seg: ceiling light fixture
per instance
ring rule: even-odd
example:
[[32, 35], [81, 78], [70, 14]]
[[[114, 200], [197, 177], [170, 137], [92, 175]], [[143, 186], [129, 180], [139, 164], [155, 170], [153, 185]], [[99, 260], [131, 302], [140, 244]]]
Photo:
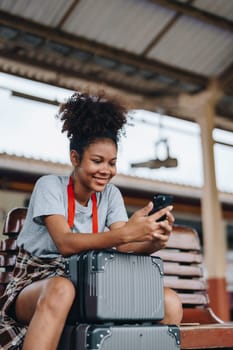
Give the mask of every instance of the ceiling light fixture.
[[161, 159], [160, 158], [156, 156], [155, 159], [148, 160], [144, 162], [132, 163], [131, 162], [131, 167], [134, 168], [141, 168], [145, 167], [151, 169], [158, 169], [163, 167], [168, 168], [173, 168], [178, 166], [178, 159], [170, 156], [170, 152], [167, 138], [162, 138], [156, 142], [156, 148], [162, 144], [164, 146], [165, 150], [165, 154], [166, 154], [165, 158]]

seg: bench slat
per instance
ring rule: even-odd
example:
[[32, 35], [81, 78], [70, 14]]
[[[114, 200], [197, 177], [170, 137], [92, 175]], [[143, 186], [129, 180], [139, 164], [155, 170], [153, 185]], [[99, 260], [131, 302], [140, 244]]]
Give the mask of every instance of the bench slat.
[[191, 305], [197, 305], [195, 306], [201, 305], [205, 305], [207, 304], [209, 300], [208, 299], [207, 293], [199, 294], [201, 293], [179, 293], [180, 299], [181, 297], [182, 304]]
[[189, 237], [192, 239], [188, 240], [188, 238], [183, 235], [183, 239], [184, 238], [186, 239], [181, 240], [181, 237], [177, 237], [177, 235], [173, 234], [170, 238], [167, 245], [168, 248], [176, 248], [178, 247], [183, 250], [188, 250], [199, 251], [200, 249], [200, 248], [199, 244], [195, 241], [194, 237]]
[[17, 236], [21, 229], [25, 220], [26, 214], [27, 212], [27, 208], [21, 207], [23, 208], [18, 207], [20, 208], [14, 208], [8, 213], [3, 229], [3, 235], [5, 235], [13, 237]]
[[1, 240], [0, 243], [0, 251], [6, 251], [4, 252], [10, 251], [8, 252], [15, 251], [13, 252], [17, 251], [16, 240], [17, 239], [11, 238], [6, 238], [8, 239]]
[[176, 290], [191, 290], [198, 291], [198, 290], [202, 291], [206, 290], [207, 286], [205, 280], [201, 279], [189, 279], [183, 278], [183, 279], [175, 277], [176, 276], [166, 276], [165, 274], [164, 279], [164, 285], [167, 287], [169, 287]]
[[173, 262], [171, 263], [165, 262], [164, 265], [164, 271], [166, 275], [174, 275], [194, 277], [202, 277], [203, 274], [200, 266], [190, 265], [182, 265], [178, 263]]
[[169, 248], [177, 248], [183, 250], [194, 250], [199, 251], [201, 250], [200, 243], [197, 232], [195, 230], [188, 228], [174, 225], [172, 234], [170, 238], [169, 239], [167, 246]]
[[7, 268], [14, 267], [16, 261], [16, 257], [15, 255], [11, 255], [4, 253], [0, 253], [0, 267], [5, 267]]
[[163, 260], [164, 261], [171, 261], [189, 263], [194, 263], [201, 264], [203, 260], [202, 255], [196, 252], [181, 252], [178, 250], [168, 249], [164, 249], [162, 250], [157, 252], [153, 254], [153, 255], [161, 257]]

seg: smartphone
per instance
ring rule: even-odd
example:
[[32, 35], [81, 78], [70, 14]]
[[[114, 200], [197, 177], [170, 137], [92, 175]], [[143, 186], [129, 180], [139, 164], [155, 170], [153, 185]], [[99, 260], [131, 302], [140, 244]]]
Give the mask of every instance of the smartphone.
[[[173, 197], [172, 195], [160, 194], [158, 195], [154, 195], [153, 200], [153, 208], [149, 214], [150, 215], [151, 215], [156, 212], [163, 208], [164, 208], [173, 204]], [[162, 221], [166, 219], [166, 215], [164, 215], [157, 219], [157, 221]]]

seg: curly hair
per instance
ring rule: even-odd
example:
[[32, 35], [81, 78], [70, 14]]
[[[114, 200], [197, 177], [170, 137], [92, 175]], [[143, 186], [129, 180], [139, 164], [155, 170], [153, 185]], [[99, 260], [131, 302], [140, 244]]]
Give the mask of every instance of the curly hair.
[[61, 105], [57, 116], [63, 123], [62, 132], [67, 132], [67, 136], [70, 141], [70, 149], [75, 149], [79, 154], [82, 157], [84, 149], [92, 143], [98, 138], [110, 138], [117, 146], [120, 136], [125, 133], [124, 130], [124, 126], [127, 121], [127, 109], [115, 98], [106, 97], [105, 92], [99, 92], [98, 94], [92, 95], [86, 92], [82, 93], [76, 91], [67, 101], [67, 102]]

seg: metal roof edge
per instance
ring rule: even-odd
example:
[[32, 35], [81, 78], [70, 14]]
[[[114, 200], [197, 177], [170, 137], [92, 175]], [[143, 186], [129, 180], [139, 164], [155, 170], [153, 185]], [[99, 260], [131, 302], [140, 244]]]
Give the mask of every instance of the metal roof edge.
[[[195, 198], [196, 199], [201, 199], [203, 188], [201, 187], [187, 185], [167, 182], [165, 181], [149, 179], [122, 174], [118, 174], [112, 179], [112, 183], [121, 188], [142, 191], [149, 194], [158, 192], [161, 193], [171, 193], [178, 196]], [[68, 164], [45, 160], [37, 159], [14, 155], [3, 152], [4, 153], [0, 153], [0, 169], [5, 169], [34, 174], [45, 174], [52, 173], [66, 175], [72, 171], [72, 166]], [[233, 193], [219, 191], [219, 198], [221, 202], [233, 204]]]
[[3, 152], [4, 153], [0, 153], [0, 169], [16, 170], [22, 172], [28, 173], [35, 174], [54, 173], [65, 174], [69, 173], [72, 169], [71, 165], [52, 161], [31, 158], [23, 156], [20, 156]]

